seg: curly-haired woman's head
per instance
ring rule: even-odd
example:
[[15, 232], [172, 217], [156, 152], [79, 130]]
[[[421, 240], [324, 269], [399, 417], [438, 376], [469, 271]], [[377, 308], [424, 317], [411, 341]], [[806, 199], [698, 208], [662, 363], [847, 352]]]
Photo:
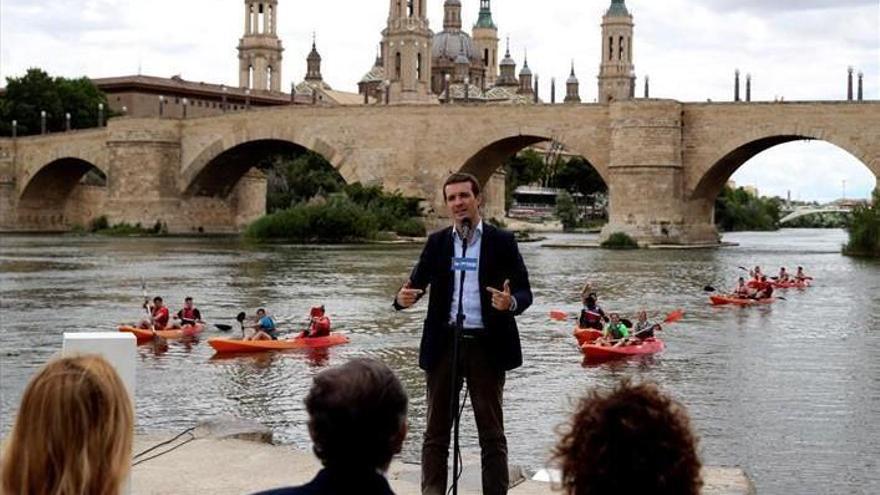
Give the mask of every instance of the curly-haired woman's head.
[[117, 495], [129, 471], [133, 436], [133, 410], [129, 396], [119, 376], [107, 361], [97, 356], [64, 357], [50, 362], [36, 374], [25, 390], [16, 421], [3, 454], [2, 493], [14, 494], [51, 495], [59, 494], [80, 495]]
[[700, 474], [701, 464], [697, 454], [696, 438], [691, 430], [688, 416], [683, 406], [665, 395], [653, 384], [633, 384], [627, 380], [608, 392], [594, 391], [581, 399], [571, 422], [563, 427], [561, 439], [555, 449], [555, 457], [561, 464], [563, 489], [570, 495], [583, 495], [621, 493], [649, 493], [653, 495], [697, 495], [702, 485]]
[[406, 416], [408, 399], [400, 381], [387, 366], [376, 360], [364, 359], [354, 359], [343, 365], [326, 370], [317, 375], [305, 402], [309, 417], [309, 428], [316, 456], [328, 467], [386, 469], [394, 455], [400, 452], [407, 429]]

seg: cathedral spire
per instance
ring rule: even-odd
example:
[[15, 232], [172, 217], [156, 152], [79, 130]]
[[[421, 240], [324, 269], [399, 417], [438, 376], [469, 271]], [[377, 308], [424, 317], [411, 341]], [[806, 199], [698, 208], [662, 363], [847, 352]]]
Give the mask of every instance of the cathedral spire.
[[316, 35], [313, 31], [313, 38], [312, 49], [307, 58], [307, 74], [305, 78], [306, 81], [322, 81], [321, 68], [321, 57], [316, 48]]
[[481, 5], [478, 20], [475, 26], [477, 28], [498, 29], [494, 23], [492, 16], [490, 4], [490, 0], [481, 0]]
[[460, 31], [462, 26], [461, 11], [462, 6], [460, 0], [445, 0], [444, 5], [444, 22], [443, 24], [444, 30], [451, 31]]

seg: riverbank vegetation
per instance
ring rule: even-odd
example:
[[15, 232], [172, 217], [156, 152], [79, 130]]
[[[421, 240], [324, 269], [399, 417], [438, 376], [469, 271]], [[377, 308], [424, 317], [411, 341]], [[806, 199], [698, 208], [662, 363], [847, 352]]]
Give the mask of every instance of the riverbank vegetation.
[[108, 104], [106, 96], [86, 77], [72, 79], [61, 77], [52, 77], [42, 69], [31, 68], [21, 77], [6, 77], [6, 93], [0, 97], [0, 136], [12, 136], [12, 120], [17, 121], [17, 135], [21, 136], [41, 134], [41, 112], [46, 111], [46, 132], [60, 132], [66, 130], [66, 113], [71, 114], [70, 124], [72, 129], [81, 129], [97, 127], [99, 119], [99, 104], [103, 105], [104, 119], [113, 116]]
[[166, 235], [168, 231], [167, 225], [160, 221], [158, 221], [150, 227], [145, 227], [140, 223], [135, 224], [121, 223], [111, 225], [107, 217], [103, 215], [92, 220], [87, 227], [76, 225], [70, 231], [76, 234], [92, 234], [106, 236], [153, 236]]
[[782, 201], [778, 198], [759, 198], [742, 188], [732, 189], [726, 185], [716, 200], [715, 209], [715, 223], [719, 230], [727, 232], [734, 231], [770, 231], [779, 229]]
[[621, 232], [617, 232], [612, 234], [604, 241], [600, 245], [601, 248], [619, 250], [638, 249], [639, 247], [638, 243], [631, 237], [625, 233]]
[[339, 174], [321, 155], [307, 151], [293, 158], [274, 158], [266, 168], [268, 178], [267, 215], [252, 223], [245, 232], [245, 238], [259, 241], [278, 240], [331, 243], [356, 242], [380, 238], [385, 233], [414, 237], [425, 236], [426, 230], [421, 214], [420, 199], [407, 197], [397, 192], [386, 192], [379, 186], [365, 186], [359, 183], [347, 184]]
[[880, 187], [874, 190], [872, 205], [858, 206], [853, 212], [846, 227], [850, 239], [843, 249], [843, 253], [851, 256], [880, 258]]

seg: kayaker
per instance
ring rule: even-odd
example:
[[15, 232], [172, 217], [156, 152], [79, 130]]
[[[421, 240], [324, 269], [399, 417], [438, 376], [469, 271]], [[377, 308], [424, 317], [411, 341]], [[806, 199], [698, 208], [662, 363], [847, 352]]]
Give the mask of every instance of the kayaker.
[[624, 344], [630, 334], [629, 329], [621, 321], [618, 313], [609, 313], [609, 322], [605, 329], [605, 332], [602, 338], [602, 345], [610, 344], [614, 343], [614, 346], [619, 346]]
[[254, 327], [254, 333], [248, 338], [245, 340], [277, 340], [277, 329], [273, 318], [267, 314], [265, 309], [259, 308], [256, 313], [257, 323]]
[[634, 326], [632, 338], [640, 340], [644, 340], [655, 337], [655, 331], [661, 331], [662, 328], [659, 324], [648, 321], [646, 310], [640, 310], [637, 315], [637, 321]]
[[758, 300], [771, 298], [774, 290], [773, 285], [767, 278], [766, 276], [762, 276], [760, 284], [757, 288], [753, 298]]
[[777, 278], [777, 282], [784, 283], [789, 281], [790, 277], [788, 272], [787, 272], [785, 267], [781, 267]]
[[798, 266], [797, 269], [796, 273], [795, 278], [798, 282], [803, 282], [807, 280], [813, 278], [806, 275], [802, 266]]
[[602, 309], [598, 306], [597, 299], [597, 295], [594, 291], [585, 296], [583, 300], [584, 307], [582, 308], [579, 320], [579, 327], [599, 330], [603, 330], [603, 321], [606, 322], [610, 320]]
[[739, 297], [746, 298], [750, 297], [753, 292], [746, 284], [744, 277], [740, 277], [736, 286], [732, 293], [734, 296]]
[[760, 266], [755, 266], [755, 268], [749, 271], [751, 278], [747, 284], [749, 288], [758, 288], [761, 282], [761, 278], [763, 275]]
[[330, 335], [331, 325], [330, 319], [325, 315], [325, 308], [322, 304], [321, 306], [312, 307], [310, 311], [310, 324], [309, 329], [302, 332], [302, 336], [310, 338], [321, 337], [325, 337]]
[[199, 310], [194, 305], [193, 298], [188, 296], [184, 300], [184, 307], [174, 315], [174, 320], [180, 320], [172, 325], [175, 328], [180, 328], [183, 326], [193, 326], [197, 324], [204, 324]]
[[168, 326], [170, 315], [168, 308], [165, 306], [161, 297], [157, 296], [153, 298], [153, 303], [151, 306], [146, 300], [143, 305], [143, 308], [148, 310], [151, 316], [149, 320], [145, 319], [140, 322], [140, 328], [147, 329], [163, 330]]

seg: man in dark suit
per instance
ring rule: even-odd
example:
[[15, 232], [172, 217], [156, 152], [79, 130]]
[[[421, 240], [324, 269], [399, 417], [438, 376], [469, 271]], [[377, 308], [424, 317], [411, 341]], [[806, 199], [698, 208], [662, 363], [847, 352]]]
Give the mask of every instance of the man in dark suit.
[[[427, 423], [422, 452], [422, 494], [427, 495], [444, 495], [446, 491], [450, 430], [454, 420], [450, 400], [454, 393], [451, 374], [454, 326], [460, 306], [464, 316], [462, 337], [459, 348], [458, 381], [455, 385], [456, 398], [463, 379], [467, 381], [481, 446], [482, 484], [484, 495], [507, 494], [509, 482], [506, 438], [504, 433], [502, 402], [506, 372], [522, 365], [522, 354], [515, 317], [531, 306], [532, 298], [527, 271], [513, 235], [482, 222], [479, 211], [482, 200], [479, 183], [472, 175], [458, 173], [449, 177], [443, 187], [445, 201], [454, 225], [434, 233], [429, 237], [409, 280], [398, 292], [393, 305], [399, 310], [410, 307], [419, 300], [430, 285], [429, 306], [421, 340], [419, 366], [426, 371], [427, 391]], [[462, 288], [459, 269], [470, 266]]]
[[310, 483], [298, 487], [283, 488], [262, 492], [258, 495], [394, 495], [388, 482], [384, 476], [394, 455], [400, 452], [407, 430], [406, 412], [408, 399], [400, 381], [388, 367], [379, 361], [368, 359], [354, 359], [341, 366], [326, 370], [317, 375], [305, 401], [306, 409], [309, 415], [309, 430], [315, 454], [325, 466]]

